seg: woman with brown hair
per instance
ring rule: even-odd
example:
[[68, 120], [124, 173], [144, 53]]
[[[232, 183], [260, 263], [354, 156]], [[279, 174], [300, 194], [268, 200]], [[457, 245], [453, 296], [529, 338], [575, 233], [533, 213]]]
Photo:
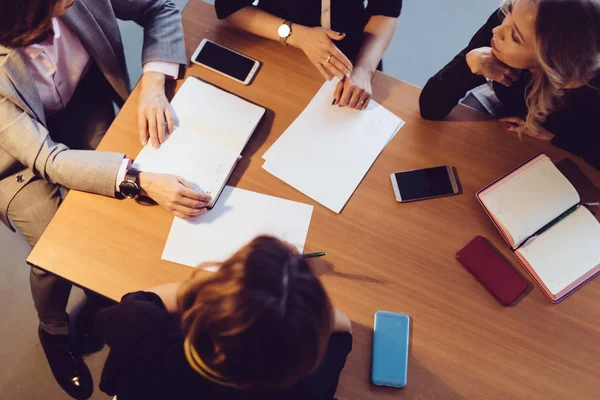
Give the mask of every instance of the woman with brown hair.
[[111, 395], [117, 395], [119, 400], [142, 399], [184, 399], [191, 398], [214, 399], [333, 399], [339, 376], [352, 345], [350, 320], [343, 314], [333, 309], [326, 292], [305, 258], [288, 245], [272, 237], [260, 236], [225, 261], [200, 266], [219, 266], [218, 272], [209, 275], [205, 272], [195, 274], [186, 282], [154, 288], [149, 292], [139, 292], [126, 295], [118, 305], [102, 310], [96, 315], [96, 331], [111, 348], [102, 376], [101, 389]]
[[428, 81], [420, 97], [421, 113], [424, 119], [438, 120], [444, 118], [470, 90], [477, 88], [473, 93], [486, 110], [500, 118], [507, 130], [549, 141], [583, 158], [596, 168], [600, 168], [600, 0], [506, 0], [501, 10], [494, 12], [487, 22], [475, 35], [467, 47], [462, 51], [445, 67]]

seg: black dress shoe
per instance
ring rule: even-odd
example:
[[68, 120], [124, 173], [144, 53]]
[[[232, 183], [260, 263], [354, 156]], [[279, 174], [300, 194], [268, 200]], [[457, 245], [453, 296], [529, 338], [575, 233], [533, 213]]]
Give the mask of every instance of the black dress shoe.
[[95, 314], [97, 310], [93, 307], [86, 303], [77, 315], [75, 331], [75, 336], [78, 349], [83, 356], [98, 352], [103, 349], [105, 345], [103, 341], [95, 334], [94, 329]]
[[93, 381], [89, 370], [81, 358], [74, 356], [72, 351], [70, 339], [68, 335], [51, 335], [46, 332], [40, 327], [38, 331], [40, 340], [53, 374], [56, 380], [63, 390], [75, 399], [80, 400], [89, 399], [93, 392]]

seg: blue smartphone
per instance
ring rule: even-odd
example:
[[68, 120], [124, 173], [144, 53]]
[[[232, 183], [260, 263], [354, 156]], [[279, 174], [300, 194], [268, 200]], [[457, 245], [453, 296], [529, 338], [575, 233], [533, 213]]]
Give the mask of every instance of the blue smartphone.
[[406, 386], [407, 380], [407, 371], [409, 344], [410, 317], [408, 315], [381, 311], [375, 312], [373, 340], [371, 382], [376, 385], [387, 386], [402, 388]]

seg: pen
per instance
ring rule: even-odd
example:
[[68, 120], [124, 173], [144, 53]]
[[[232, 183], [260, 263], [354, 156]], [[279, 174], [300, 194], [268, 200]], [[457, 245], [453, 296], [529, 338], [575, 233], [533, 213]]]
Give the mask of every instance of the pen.
[[303, 254], [303, 258], [312, 258], [321, 257], [327, 255], [327, 253], [325, 252], [314, 252], [316, 253]]
[[576, 204], [576, 205], [567, 210], [545, 226], [532, 235], [528, 239], [515, 249], [516, 250], [524, 246], [531, 241], [540, 236], [551, 228], [559, 222], [567, 217], [579, 208], [580, 204]]

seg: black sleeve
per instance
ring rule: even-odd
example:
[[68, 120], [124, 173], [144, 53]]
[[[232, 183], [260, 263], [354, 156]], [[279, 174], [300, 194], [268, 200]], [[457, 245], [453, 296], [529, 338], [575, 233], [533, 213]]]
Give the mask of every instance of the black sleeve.
[[352, 335], [348, 332], [335, 332], [330, 337], [326, 353], [314, 374], [301, 380], [294, 388], [295, 399], [332, 400], [337, 389], [340, 374], [346, 362], [347, 357], [352, 349]]
[[380, 15], [389, 17], [398, 18], [400, 15], [402, 7], [402, 0], [369, 0], [367, 7], [367, 13], [370, 15]]
[[224, 19], [228, 17], [232, 14], [245, 7], [253, 4], [253, 0], [215, 0], [214, 3], [218, 19]]
[[147, 292], [136, 292], [125, 295], [119, 304], [100, 310], [96, 315], [94, 328], [97, 335], [113, 350], [128, 349], [138, 342], [139, 338], [155, 328], [158, 321], [165, 319], [168, 313], [160, 297], [153, 293]]
[[546, 127], [549, 131], [555, 135], [551, 143], [581, 157], [588, 163], [595, 168], [600, 170], [600, 112], [600, 94], [596, 94], [593, 98], [588, 97], [580, 99], [577, 103], [572, 105], [566, 113], [563, 113], [564, 117]]
[[484, 77], [472, 73], [466, 61], [466, 56], [472, 49], [483, 47], [490, 46], [493, 28], [501, 24], [503, 17], [502, 11], [497, 9], [490, 17], [484, 26], [480, 28], [471, 40], [468, 46], [464, 49], [448, 64], [428, 81], [422, 91], [419, 99], [421, 116], [425, 119], [432, 120], [439, 120], [445, 118], [465, 95], [470, 90], [487, 82]]

